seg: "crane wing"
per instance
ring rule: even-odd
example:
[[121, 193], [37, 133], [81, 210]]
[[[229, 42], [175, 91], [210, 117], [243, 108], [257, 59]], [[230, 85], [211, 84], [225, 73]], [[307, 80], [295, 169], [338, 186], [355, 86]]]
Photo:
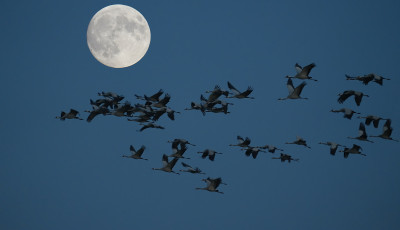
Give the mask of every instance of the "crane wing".
[[245, 141], [244, 140], [241, 136], [237, 136], [237, 139], [240, 145], [241, 144]]
[[130, 145], [130, 151], [133, 155], [134, 154], [137, 152], [133, 146], [134, 145]]
[[168, 164], [168, 156], [164, 154], [163, 153], [162, 159], [163, 167], [166, 167]]
[[361, 121], [359, 128], [359, 137], [365, 136], [366, 137], [367, 136], [365, 128], [365, 126]]
[[294, 89], [293, 83], [290, 77], [287, 82], [287, 86], [289, 93], [289, 95], [293, 93]]
[[175, 158], [170, 162], [169, 163], [171, 170], [175, 165], [179, 158]]
[[303, 89], [306, 84], [307, 83], [303, 81], [301, 84], [294, 89], [294, 93], [300, 96], [301, 93]]
[[191, 166], [183, 162], [181, 162], [182, 166], [186, 167], [187, 168], [193, 168]]
[[240, 90], [239, 92], [228, 80], [227, 85], [228, 83], [228, 88], [236, 95], [240, 94]]
[[354, 91], [350, 90], [347, 90], [345, 91], [341, 94], [340, 95], [338, 99], [338, 102], [341, 104], [348, 98], [354, 94]]
[[299, 73], [304, 69], [297, 63], [295, 65], [296, 72]]
[[251, 142], [251, 141], [247, 136], [246, 138], [242, 143], [243, 145], [248, 146]]
[[252, 93], [253, 89], [251, 86], [249, 86], [246, 91], [245, 91], [240, 94], [246, 97], [251, 93]]
[[141, 149], [139, 149], [135, 152], [140, 156], [141, 156], [146, 148], [143, 144], [140, 148]]
[[72, 109], [71, 108], [69, 113], [74, 115], [75, 116], [80, 113], [76, 110]]
[[308, 65], [303, 68], [302, 71], [307, 77], [312, 69], [313, 68], [316, 66], [315, 63], [312, 63]]

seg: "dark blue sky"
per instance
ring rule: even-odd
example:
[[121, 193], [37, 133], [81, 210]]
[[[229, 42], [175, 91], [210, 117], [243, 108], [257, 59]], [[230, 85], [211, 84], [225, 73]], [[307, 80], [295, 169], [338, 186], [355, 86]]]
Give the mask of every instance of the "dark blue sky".
[[[2, 30], [1, 74], [0, 94], [2, 105], [0, 124], [0, 229], [157, 229], [164, 227], [173, 229], [400, 229], [400, 163], [399, 143], [378, 139], [372, 144], [346, 138], [357, 135], [360, 119], [346, 120], [339, 114], [330, 113], [330, 109], [351, 108], [365, 115], [370, 114], [392, 118], [393, 137], [400, 139], [400, 108], [398, 100], [400, 47], [399, 42], [400, 3], [396, 1], [226, 1], [75, 1], [23, 1], [3, 3], [0, 23]], [[115, 69], [102, 65], [91, 55], [86, 42], [86, 32], [89, 21], [98, 10], [110, 4], [126, 4], [140, 11], [149, 23], [152, 39], [148, 52], [141, 61], [129, 68]], [[108, 116], [95, 118], [91, 123], [75, 120], [60, 121], [54, 118], [63, 110], [76, 109], [86, 118], [85, 110], [90, 108], [89, 99], [98, 99], [97, 92], [110, 91], [124, 95], [129, 102], [136, 103], [135, 95], [152, 94], [161, 89], [171, 95], [170, 107], [182, 113], [173, 122], [163, 116], [158, 123], [167, 129], [136, 132], [139, 126], [122, 118]], [[219, 187], [225, 195], [194, 190], [205, 185], [201, 175], [175, 175], [150, 169], [161, 166], [161, 154], [171, 154], [171, 147], [167, 140], [183, 137], [198, 146], [188, 148], [186, 163], [199, 167], [211, 177], [221, 177], [228, 185]], [[255, 100], [231, 100], [230, 114], [207, 114], [204, 118], [199, 111], [183, 111], [193, 101], [198, 101], [201, 94], [218, 84], [226, 90], [228, 80], [240, 90], [253, 86]], [[288, 164], [273, 160], [271, 153], [260, 153], [257, 159], [248, 158], [237, 148], [227, 146], [236, 142], [236, 135], [251, 137], [253, 145], [273, 144], [301, 161]], [[287, 95], [285, 75], [294, 75], [296, 61], [301, 65], [317, 63], [311, 74], [318, 82], [308, 81], [302, 94], [310, 100], [277, 101]], [[321, 141], [333, 141], [349, 146], [354, 143], [362, 146], [367, 157], [352, 155], [346, 160], [341, 153], [331, 157], [327, 146], [319, 145]], [[359, 75], [374, 73], [393, 79], [381, 86], [371, 83], [366, 86], [357, 81], [345, 81], [345, 74]], [[359, 90], [370, 95], [357, 107], [352, 98], [341, 105], [337, 103], [337, 95], [347, 89]], [[150, 161], [138, 161], [120, 157], [129, 153], [129, 144], [139, 147], [143, 143], [147, 148], [144, 154]], [[209, 147], [223, 153], [213, 162], [201, 159], [197, 152]], [[304, 137], [312, 149], [283, 144], [295, 140], [297, 135]], [[367, 134], [378, 135], [382, 130], [382, 122], [378, 129], [367, 125]], [[294, 79], [295, 86], [302, 82]], [[180, 160], [175, 168], [181, 169]]]

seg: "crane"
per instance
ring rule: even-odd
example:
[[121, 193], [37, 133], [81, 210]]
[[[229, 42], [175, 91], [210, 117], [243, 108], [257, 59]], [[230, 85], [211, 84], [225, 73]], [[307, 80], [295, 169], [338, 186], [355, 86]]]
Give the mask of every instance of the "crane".
[[213, 179], [209, 177], [206, 179], [202, 179], [203, 182], [204, 180], [207, 184], [207, 186], [203, 188], [196, 188], [196, 190], [206, 190], [210, 192], [215, 192], [223, 194], [223, 192], [222, 192], [217, 189], [222, 182], [222, 179], [220, 177], [218, 178]]
[[251, 141], [247, 136], [244, 140], [241, 136], [237, 136], [238, 144], [229, 144], [229, 146], [235, 146], [244, 147], [248, 147], [251, 142]]
[[245, 154], [248, 158], [250, 155], [254, 158], [252, 159], [256, 159], [257, 156], [259, 152], [265, 152], [265, 153], [267, 152], [261, 149], [262, 148], [254, 147], [249, 147], [247, 148], [248, 149], [244, 148], [241, 150], [246, 150]]
[[181, 162], [182, 166], [186, 168], [185, 170], [180, 170], [178, 171], [185, 172], [186, 172], [194, 174], [206, 174], [202, 172], [198, 167], [194, 168], [191, 166], [183, 162], [182, 163]]
[[309, 76], [310, 71], [316, 66], [315, 63], [312, 63], [304, 67], [305, 68], [301, 67], [298, 63], [295, 64], [295, 68], [297, 72], [297, 74], [296, 75], [292, 77], [290, 76], [286, 76], [286, 78], [294, 78], [306, 80], [306, 79], [316, 81], [318, 81]]
[[374, 127], [377, 128], [378, 128], [379, 122], [381, 120], [387, 120], [389, 119], [385, 119], [378, 116], [373, 115], [369, 115], [365, 117], [359, 116], [356, 118], [365, 119], [365, 123], [366, 125], [370, 125], [372, 121]]
[[176, 147], [178, 146], [172, 148], [172, 150], [173, 154], [169, 155], [168, 157], [180, 158], [189, 159], [191, 158], [182, 157], [184, 156], [182, 155], [186, 152], [187, 148], [188, 147], [184, 146], [180, 149], [179, 149]]
[[339, 152], [343, 152], [344, 154], [344, 158], [348, 158], [349, 154], [359, 154], [365, 156], [367, 155], [362, 153], [359, 151], [363, 149], [359, 146], [355, 144], [353, 144], [352, 148], [345, 147], [344, 150], [340, 150]]
[[371, 75], [367, 75], [361, 76], [352, 77], [346, 74], [345, 77], [346, 75], [346, 80], [355, 80], [362, 81], [364, 85], [368, 85], [368, 83], [372, 81], [375, 78]]
[[164, 154], [163, 153], [162, 159], [163, 167], [159, 168], [152, 168], [152, 170], [158, 170], [170, 173], [178, 174], [179, 176], [179, 173], [173, 171], [173, 168], [178, 160], [178, 158], [174, 158], [173, 160], [169, 161], [168, 160], [168, 156]]
[[338, 147], [340, 146], [344, 146], [339, 144], [338, 144], [334, 142], [319, 142], [319, 144], [327, 145], [330, 146], [330, 153], [331, 155], [335, 155], [336, 152]]
[[62, 111], [60, 116], [57, 116], [54, 118], [59, 119], [63, 121], [66, 119], [73, 119], [84, 120], [78, 117], [79, 112], [77, 110], [71, 109], [70, 110], [67, 114], [66, 112]]
[[307, 145], [305, 140], [299, 136], [297, 136], [296, 141], [292, 142], [287, 142], [284, 144], [291, 144], [302, 145], [310, 149], [312, 148]]
[[128, 156], [126, 155], [121, 156], [123, 157], [135, 159], [149, 160], [148, 159], [142, 158], [142, 155], [146, 147], [143, 144], [138, 150], [134, 150], [136, 149], [131, 145], [130, 144], [130, 149], [131, 155]]
[[136, 131], [141, 132], [146, 129], [151, 128], [162, 129], [166, 129], [162, 126], [158, 125], [154, 123], [150, 123], [144, 124], [140, 123], [141, 126], [142, 124], [142, 128], [139, 130]]
[[342, 93], [337, 95], [339, 96], [338, 101], [341, 104], [348, 98], [351, 96], [354, 96], [355, 101], [358, 107], [359, 106], [360, 106], [362, 99], [365, 95], [365, 97], [369, 97], [369, 95], [367, 95], [359, 91], [349, 90], [347, 90]]
[[391, 136], [393, 129], [391, 126], [391, 119], [387, 119], [383, 127], [383, 129], [382, 134], [381, 134], [377, 136], [369, 136], [372, 137], [378, 137], [388, 140], [392, 140], [398, 142], [400, 141], [396, 139], [393, 139]]
[[341, 108], [343, 109], [335, 110], [332, 109], [330, 112], [338, 113], [340, 112], [344, 113], [344, 116], [343, 117], [351, 120], [351, 119], [354, 113], [355, 114], [361, 114], [359, 113], [354, 111], [354, 110], [347, 108]]
[[364, 124], [361, 122], [359, 126], [359, 136], [355, 137], [347, 137], [350, 139], [357, 139], [361, 141], [366, 141], [372, 143], [374, 142], [369, 140], [368, 139], [367, 133], [366, 133]]
[[236, 98], [241, 99], [245, 98], [254, 99], [254, 97], [250, 97], [248, 96], [252, 93], [253, 89], [251, 86], [248, 87], [246, 91], [241, 92], [238, 90], [228, 81], [227, 84], [228, 84], [228, 88], [232, 91], [233, 96], [229, 96], [226, 98]]
[[214, 151], [216, 150], [208, 149], [203, 150], [205, 151], [199, 152], [197, 152], [202, 154], [201, 158], [202, 157], [204, 160], [208, 155], [209, 160], [214, 161], [216, 154], [223, 154], [219, 152]]
[[265, 145], [258, 148], [264, 149], [268, 149], [268, 152], [273, 153], [275, 153], [276, 150], [283, 151], [285, 150], [281, 149], [280, 149], [274, 146], [270, 145]]
[[287, 82], [287, 86], [289, 93], [287, 97], [283, 98], [279, 98], [278, 100], [295, 99], [307, 99], [309, 98], [304, 98], [300, 96], [301, 93], [303, 89], [306, 84], [306, 82], [303, 82], [295, 88], [294, 88], [292, 80], [289, 78]]
[[299, 161], [299, 159], [296, 159], [292, 158], [292, 156], [288, 154], [282, 153], [281, 152], [279, 157], [272, 157], [272, 159], [280, 159], [282, 163], [283, 162], [288, 161], [290, 163], [292, 161]]

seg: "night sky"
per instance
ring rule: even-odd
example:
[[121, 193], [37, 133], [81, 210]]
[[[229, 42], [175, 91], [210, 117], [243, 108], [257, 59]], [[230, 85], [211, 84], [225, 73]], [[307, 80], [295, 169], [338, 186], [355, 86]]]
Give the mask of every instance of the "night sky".
[[[350, 108], [364, 115], [374, 115], [392, 119], [393, 139], [400, 139], [400, 105], [398, 100], [400, 47], [400, 1], [393, 1], [235, 1], [186, 1], [118, 1], [35, 1], [21, 0], [1, 4], [1, 76], [0, 92], [2, 108], [0, 123], [0, 229], [220, 229], [396, 229], [400, 228], [400, 142], [371, 138], [374, 143], [348, 139], [357, 136], [361, 120], [356, 115], [350, 120], [343, 118], [343, 114], [330, 113], [331, 109]], [[86, 34], [89, 22], [97, 11], [111, 4], [123, 4], [136, 8], [146, 19], [151, 29], [151, 44], [144, 58], [131, 67], [119, 69], [107, 67], [96, 60], [89, 51]], [[165, 115], [156, 123], [166, 128], [137, 131], [141, 126], [122, 117], [98, 116], [91, 122], [76, 120], [61, 121], [55, 118], [61, 111], [78, 110], [85, 120], [91, 107], [89, 100], [101, 98], [97, 92], [110, 91], [125, 96], [124, 102], [141, 103], [134, 95], [152, 95], [161, 89], [172, 96], [168, 107], [180, 112], [173, 122]], [[229, 114], [186, 111], [191, 102], [200, 102], [200, 95], [218, 85], [226, 91], [228, 81], [241, 91], [253, 86], [255, 99], [222, 99], [232, 103]], [[200, 168], [208, 175], [172, 174], [150, 169], [161, 167], [162, 154], [172, 154], [170, 139], [183, 138], [195, 144], [184, 153], [191, 160], [179, 160], [174, 169], [182, 170], [181, 161]], [[319, 81], [308, 81], [301, 94], [309, 100], [276, 100], [288, 95], [286, 75], [295, 75], [295, 63], [302, 65], [316, 64], [310, 75]], [[300, 161], [291, 163], [270, 159], [280, 154], [260, 153], [256, 159], [246, 157], [239, 147], [232, 147], [238, 135], [250, 138], [254, 146], [275, 145]], [[362, 146], [365, 156], [351, 154], [346, 160], [339, 151], [335, 156], [329, 155], [329, 147], [317, 143], [333, 141], [350, 147], [354, 144]], [[374, 73], [391, 79], [380, 85], [373, 82], [365, 85], [358, 81], [346, 81], [345, 74], [356, 76]], [[369, 95], [357, 106], [352, 97], [339, 105], [337, 95], [346, 90], [357, 90]], [[221, 177], [226, 184], [217, 188], [225, 194], [194, 190], [207, 185], [200, 179]], [[129, 154], [129, 145], [147, 147], [143, 155], [148, 161], [120, 157]], [[208, 148], [223, 152], [212, 161], [203, 159], [196, 153]], [[295, 141], [297, 135], [303, 137], [312, 149], [284, 143]], [[366, 126], [367, 135], [381, 135], [383, 122], [378, 127]], [[299, 85], [303, 80], [293, 79], [294, 86]]]

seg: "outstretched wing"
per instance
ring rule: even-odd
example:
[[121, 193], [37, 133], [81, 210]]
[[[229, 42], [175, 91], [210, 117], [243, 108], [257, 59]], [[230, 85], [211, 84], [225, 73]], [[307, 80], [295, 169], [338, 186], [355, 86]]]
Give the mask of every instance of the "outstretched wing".
[[132, 144], [131, 146], [130, 144], [130, 151], [133, 155], [134, 154], [137, 152]]
[[151, 98], [158, 101], [160, 96], [163, 94], [163, 90], [161, 88], [159, 91], [151, 96], [149, 97]]
[[237, 139], [240, 145], [241, 144], [245, 141], [244, 140], [241, 136], [237, 136]]
[[252, 93], [253, 89], [251, 86], [249, 86], [246, 91], [245, 91], [240, 94], [246, 97], [251, 93]]
[[347, 90], [345, 91], [341, 94], [340, 95], [338, 99], [338, 102], [341, 104], [348, 98], [354, 94], [354, 91], [350, 90]]
[[289, 93], [289, 95], [293, 93], [294, 89], [293, 83], [290, 77], [287, 82], [287, 86]]
[[390, 136], [392, 132], [393, 128], [392, 130], [391, 123], [391, 119], [390, 119], [386, 120], [386, 121], [383, 127], [383, 133], [381, 134], [388, 136]]
[[168, 164], [168, 156], [165, 154], [163, 154], [162, 159], [163, 167], [166, 167]]
[[76, 110], [72, 109], [71, 108], [69, 113], [75, 116], [80, 113]]
[[316, 66], [315, 63], [312, 63], [308, 65], [303, 68], [302, 71], [307, 77], [312, 69], [313, 68]]
[[183, 162], [181, 162], [182, 166], [186, 167], [187, 168], [193, 168], [191, 166]]
[[242, 144], [246, 146], [248, 146], [251, 142], [251, 141], [247, 136], [246, 138], [243, 142]]
[[362, 93], [357, 95], [356, 93], [354, 96], [355, 101], [358, 107], [359, 106], [360, 106], [362, 100], [363, 94]]
[[136, 151], [136, 152], [140, 157], [142, 155], [146, 147], [143, 145], [142, 144], [141, 148]]
[[295, 92], [294, 93], [298, 95], [300, 95], [303, 89], [306, 84], [307, 83], [303, 81], [301, 84], [294, 89]]
[[304, 69], [297, 63], [295, 65], [296, 72], [299, 73]]
[[240, 94], [240, 90], [239, 92], [228, 80], [227, 85], [228, 83], [228, 88], [236, 95]]
[[367, 136], [365, 128], [365, 126], [361, 121], [359, 128], [359, 137], [366, 137]]
[[179, 159], [180, 158], [175, 158], [170, 162], [169, 162], [171, 170], [173, 168], [176, 163]]

